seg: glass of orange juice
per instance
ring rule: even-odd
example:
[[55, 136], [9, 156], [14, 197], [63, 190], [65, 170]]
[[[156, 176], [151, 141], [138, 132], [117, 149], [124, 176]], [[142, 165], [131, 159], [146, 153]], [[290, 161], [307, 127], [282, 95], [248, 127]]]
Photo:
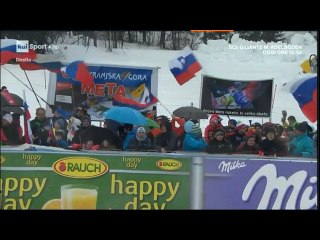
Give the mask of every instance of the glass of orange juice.
[[98, 191], [98, 187], [96, 186], [84, 184], [71, 184], [69, 185], [65, 185], [61, 186], [61, 209], [96, 209]]

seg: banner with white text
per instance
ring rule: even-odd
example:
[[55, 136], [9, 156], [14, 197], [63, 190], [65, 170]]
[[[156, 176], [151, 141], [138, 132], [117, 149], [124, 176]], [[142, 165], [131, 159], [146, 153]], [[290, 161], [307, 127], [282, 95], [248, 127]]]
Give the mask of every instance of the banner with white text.
[[220, 79], [203, 75], [202, 78], [201, 101], [201, 109], [210, 114], [215, 113], [222, 115], [227, 115], [255, 117], [270, 117], [273, 87], [273, 80], [257, 80], [253, 79], [249, 81]]
[[316, 160], [310, 161], [282, 159], [276, 160], [272, 159], [243, 159], [217, 158], [211, 157], [205, 159], [204, 163], [205, 169], [205, 209], [317, 209], [317, 164]]

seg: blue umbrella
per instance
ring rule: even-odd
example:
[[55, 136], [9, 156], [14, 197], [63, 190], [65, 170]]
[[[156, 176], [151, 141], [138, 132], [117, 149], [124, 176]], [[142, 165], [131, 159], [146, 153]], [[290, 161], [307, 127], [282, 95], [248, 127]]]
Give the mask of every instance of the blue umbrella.
[[132, 124], [142, 126], [147, 124], [147, 120], [146, 119], [141, 112], [138, 111], [134, 109], [127, 107], [112, 107], [112, 108], [104, 112], [103, 114], [105, 118], [106, 119], [110, 119], [118, 122]]

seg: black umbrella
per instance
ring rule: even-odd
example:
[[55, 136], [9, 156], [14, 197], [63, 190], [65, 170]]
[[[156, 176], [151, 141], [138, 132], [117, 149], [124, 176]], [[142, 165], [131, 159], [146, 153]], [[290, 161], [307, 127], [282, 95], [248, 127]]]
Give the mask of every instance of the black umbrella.
[[198, 108], [191, 106], [187, 106], [185, 107], [181, 107], [175, 110], [174, 109], [173, 115], [177, 116], [178, 117], [183, 117], [187, 120], [194, 119], [194, 120], [203, 119], [207, 119], [208, 117], [208, 116], [205, 112]]
[[1, 111], [8, 112], [12, 112], [20, 114], [22, 114], [25, 112], [20, 108], [23, 107], [23, 102], [22, 98], [15, 94], [4, 91], [2, 91], [1, 94]]
[[84, 130], [80, 133], [81, 142], [83, 143], [89, 140], [93, 140], [94, 144], [101, 144], [103, 140], [107, 140], [110, 144], [115, 145], [118, 149], [122, 149], [122, 143], [119, 137], [109, 129], [95, 126], [90, 126], [88, 129]]

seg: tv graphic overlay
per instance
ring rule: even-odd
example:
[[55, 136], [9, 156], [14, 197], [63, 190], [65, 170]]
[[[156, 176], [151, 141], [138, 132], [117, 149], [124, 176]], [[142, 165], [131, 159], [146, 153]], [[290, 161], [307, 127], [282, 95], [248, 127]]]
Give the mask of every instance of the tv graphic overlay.
[[27, 40], [19, 40], [21, 41], [16, 41], [16, 52], [19, 53], [28, 53], [29, 51], [29, 41]]
[[237, 80], [219, 79], [214, 77], [203, 75], [202, 77], [201, 98], [201, 109], [210, 114], [215, 113], [222, 115], [248, 116], [263, 117], [270, 117], [272, 99], [273, 79], [265, 80], [256, 80], [254, 79], [245, 81], [241, 79]]

